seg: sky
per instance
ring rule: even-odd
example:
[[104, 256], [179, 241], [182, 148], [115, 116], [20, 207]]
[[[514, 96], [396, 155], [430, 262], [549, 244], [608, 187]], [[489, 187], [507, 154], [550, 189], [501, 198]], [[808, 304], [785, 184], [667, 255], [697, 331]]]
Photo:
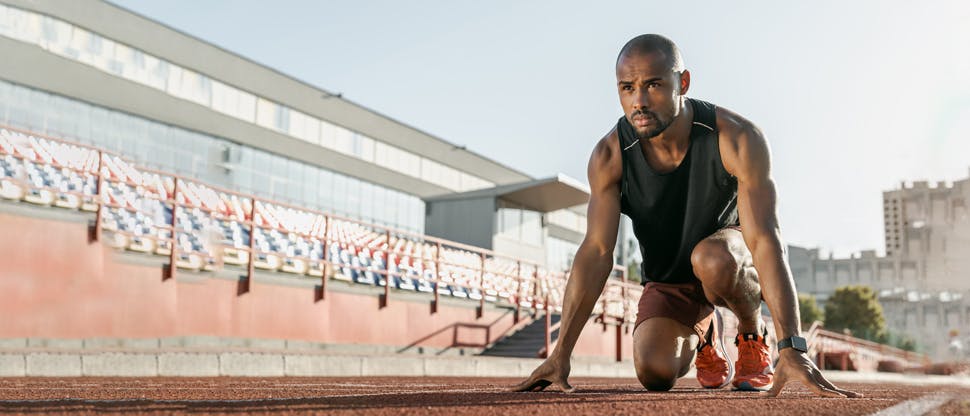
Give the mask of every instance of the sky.
[[329, 91], [535, 177], [549, 177], [561, 172], [585, 182], [590, 151], [622, 114], [616, 91], [614, 65], [619, 48], [630, 38], [643, 33], [660, 33], [679, 44], [693, 79], [688, 95], [736, 111], [762, 128], [770, 144], [782, 234], [786, 243], [817, 248], [840, 257], [868, 248], [883, 252], [882, 191], [899, 188], [901, 180], [954, 181], [970, 177], [970, 134], [960, 128], [970, 117], [970, 1], [734, 1], [627, 2], [607, 1], [392, 1], [112, 0], [122, 6]]

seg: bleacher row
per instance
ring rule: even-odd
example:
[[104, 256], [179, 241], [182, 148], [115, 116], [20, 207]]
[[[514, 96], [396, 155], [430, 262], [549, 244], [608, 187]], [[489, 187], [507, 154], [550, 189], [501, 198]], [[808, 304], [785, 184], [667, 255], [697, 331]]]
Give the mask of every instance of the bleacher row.
[[[391, 287], [404, 291], [435, 292], [435, 281], [440, 295], [542, 308], [547, 297], [551, 307], [560, 312], [565, 276], [527, 263], [447, 246], [412, 235], [299, 209], [217, 189], [196, 182], [179, 179], [165, 173], [137, 168], [120, 157], [98, 150], [0, 128], [0, 198], [23, 201], [39, 205], [96, 212], [101, 202], [101, 223], [111, 247], [160, 255], [171, 255], [172, 232], [176, 232], [176, 264], [178, 268], [205, 271], [217, 270], [227, 265], [248, 266], [250, 251], [250, 229], [254, 230], [254, 268], [313, 277], [323, 277], [327, 259], [333, 264], [332, 278], [367, 285], [385, 286], [390, 275]], [[604, 305], [608, 316], [630, 320], [635, 313], [637, 292], [609, 285], [595, 312], [600, 314]], [[97, 174], [99, 163], [103, 180], [99, 195]]]

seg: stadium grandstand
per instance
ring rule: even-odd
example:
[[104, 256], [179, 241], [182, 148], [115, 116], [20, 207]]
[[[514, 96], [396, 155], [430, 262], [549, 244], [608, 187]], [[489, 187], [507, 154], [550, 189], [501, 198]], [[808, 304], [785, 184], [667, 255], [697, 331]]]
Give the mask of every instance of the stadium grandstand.
[[[158, 257], [164, 278], [213, 275], [241, 269], [242, 294], [262, 275], [316, 282], [317, 301], [324, 300], [336, 284], [378, 288], [382, 306], [401, 292], [424, 293], [436, 305], [442, 296], [477, 306], [476, 319], [482, 319], [487, 305], [514, 312], [513, 323], [519, 322], [522, 309], [558, 314], [568, 266], [585, 230], [586, 185], [563, 175], [535, 178], [292, 77], [103, 1], [60, 2], [2, 0], [0, 8], [0, 126], [0, 194], [7, 209], [26, 217], [62, 212], [87, 213], [91, 238], [121, 252]], [[637, 289], [624, 281], [623, 268], [619, 267], [595, 313], [620, 328], [634, 319]], [[24, 337], [63, 335], [42, 328], [2, 335]], [[84, 336], [135, 336], [115, 329], [104, 334], [92, 329]], [[325, 335], [302, 333], [296, 337], [327, 342]], [[195, 334], [160, 331], [157, 336]], [[480, 345], [489, 346], [504, 330]], [[384, 341], [363, 337], [361, 343]]]

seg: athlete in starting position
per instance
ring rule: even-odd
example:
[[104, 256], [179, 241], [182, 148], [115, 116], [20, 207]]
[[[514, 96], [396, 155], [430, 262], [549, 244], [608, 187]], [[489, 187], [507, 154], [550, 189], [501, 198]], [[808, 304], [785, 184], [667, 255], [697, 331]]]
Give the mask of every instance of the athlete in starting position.
[[[643, 258], [641, 280], [645, 282], [633, 336], [633, 354], [637, 378], [648, 391], [668, 391], [696, 358], [697, 377], [702, 387], [720, 388], [730, 384], [740, 390], [769, 390], [768, 395], [776, 396], [787, 381], [798, 380], [821, 396], [855, 397], [859, 395], [832, 385], [808, 357], [801, 331], [796, 294], [776, 216], [776, 190], [771, 176], [768, 144], [759, 129], [746, 119], [726, 109], [685, 96], [690, 86], [690, 72], [685, 69], [677, 45], [661, 35], [641, 35], [626, 43], [616, 61], [617, 86], [625, 117], [594, 147], [587, 170], [591, 189], [587, 234], [576, 255], [566, 289], [558, 347], [528, 378], [512, 389], [519, 391], [541, 390], [553, 383], [572, 392], [568, 379], [571, 352], [612, 269], [620, 213], [630, 216]], [[713, 305], [729, 308], [739, 319], [737, 364], [732, 365], [724, 351], [720, 320]], [[763, 298], [774, 319], [780, 356], [776, 370], [772, 368], [760, 306]]]

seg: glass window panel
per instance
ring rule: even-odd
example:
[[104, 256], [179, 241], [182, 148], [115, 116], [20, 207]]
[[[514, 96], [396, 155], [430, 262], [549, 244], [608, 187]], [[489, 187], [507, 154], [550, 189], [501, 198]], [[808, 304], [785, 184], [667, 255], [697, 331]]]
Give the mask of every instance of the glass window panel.
[[233, 102], [232, 104], [233, 98], [228, 86], [218, 81], [212, 81], [212, 108], [217, 111], [221, 112], [228, 115], [234, 115]]
[[252, 122], [255, 109], [255, 97], [250, 94], [241, 91], [220, 82], [212, 80], [212, 108], [225, 114], [244, 120]]
[[43, 36], [42, 21], [41, 17], [36, 14], [27, 12], [14, 8], [3, 6], [2, 12], [0, 12], [0, 34], [23, 41], [38, 44], [40, 43]]
[[304, 130], [304, 134], [301, 138], [306, 141], [316, 144], [320, 144], [320, 121], [312, 117], [307, 116], [305, 123]]
[[378, 185], [373, 185], [369, 200], [364, 202], [370, 205], [369, 211], [371, 216], [371, 222], [376, 223], [380, 223], [382, 219], [384, 199], [386, 192], [382, 186]]
[[347, 205], [347, 179], [345, 176], [338, 174], [334, 174], [333, 181], [333, 190], [332, 194], [334, 195], [333, 202], [333, 208], [336, 213], [340, 215], [347, 215], [346, 209]]
[[522, 210], [522, 241], [528, 244], [540, 246], [541, 242], [541, 215], [537, 212], [529, 210]]
[[289, 116], [287, 123], [287, 128], [284, 130], [291, 136], [303, 139], [305, 132], [305, 125], [306, 117], [303, 113], [293, 110], [288, 110]]
[[401, 150], [402, 166], [402, 172], [414, 177], [420, 177], [420, 157], [416, 155], [406, 151]]
[[434, 167], [437, 163], [433, 161], [428, 159], [422, 158], [421, 161], [421, 173], [420, 178], [426, 181], [431, 181], [434, 176]]
[[99, 44], [97, 57], [96, 56], [94, 65], [103, 71], [108, 72], [113, 72], [114, 51], [116, 43], [114, 41], [95, 35], [96, 40]]
[[319, 176], [316, 167], [309, 165], [304, 165], [302, 185], [303, 187], [303, 199], [305, 206], [313, 208], [318, 208], [318, 200]]
[[[113, 55], [110, 66], [110, 72], [123, 77], [125, 72], [131, 69], [127, 68], [131, 65], [130, 58], [131, 51], [129, 47], [120, 43], [116, 43], [114, 49]], [[172, 76], [171, 72], [168, 76]]]
[[318, 169], [319, 181], [317, 187], [317, 196], [318, 206], [325, 211], [332, 212], [334, 208], [333, 191], [333, 173], [323, 169]]
[[379, 165], [385, 168], [388, 168], [388, 146], [381, 142], [375, 142], [375, 150], [374, 163]]
[[357, 134], [358, 133], [353, 133], [351, 139], [351, 147], [352, 149], [351, 154], [359, 158], [362, 152], [361, 147], [361, 135]]
[[249, 122], [254, 122], [255, 120], [257, 96], [244, 91], [236, 90], [236, 117]]
[[395, 226], [401, 228], [405, 228], [408, 221], [410, 217], [411, 209], [411, 205], [408, 200], [407, 196], [398, 193], [396, 202], [397, 208], [395, 219]]
[[364, 160], [370, 162], [374, 162], [374, 149], [375, 141], [368, 137], [364, 136], [360, 136], [361, 141], [360, 142], [361, 151], [359, 157]]
[[290, 119], [289, 117], [290, 109], [286, 107], [279, 104], [275, 104], [275, 129], [280, 131], [285, 132], [289, 131], [289, 127]]
[[93, 65], [92, 55], [88, 52], [91, 39], [91, 33], [81, 28], [73, 27], [71, 37], [68, 46], [72, 51], [77, 60], [88, 65]]
[[[0, 82], [0, 122], [6, 124], [10, 124], [9, 121], [8, 109], [9, 105], [8, 104], [11, 99], [11, 84], [1, 81]], [[2, 13], [1, 9], [0, 13]]]
[[27, 99], [25, 103], [28, 107], [26, 108], [27, 120], [28, 126], [42, 132], [46, 132], [46, 121], [45, 112], [41, 110], [49, 107], [50, 98], [50, 94], [35, 90], [28, 90]]
[[275, 104], [262, 98], [257, 98], [257, 104], [256, 121], [258, 125], [268, 128], [275, 128]]
[[351, 217], [359, 218], [361, 209], [360, 207], [361, 201], [361, 181], [355, 178], [349, 177], [347, 181], [347, 188], [346, 195], [347, 203], [346, 210]]
[[275, 197], [285, 197], [286, 193], [286, 187], [287, 183], [286, 179], [287, 165], [287, 160], [279, 155], [272, 154], [270, 155], [271, 167], [270, 175], [272, 179], [271, 189], [268, 190], [269, 194]]
[[45, 16], [42, 18], [43, 40], [49, 45], [68, 42], [70, 38], [70, 26], [58, 20]]
[[[166, 90], [169, 66], [167, 62], [158, 59], [150, 55], [144, 55], [144, 66], [140, 77], [143, 83], [154, 88], [161, 90]], [[206, 79], [202, 83], [201, 87], [205, 90], [202, 94], [211, 95], [211, 86], [208, 81], [208, 77], [202, 77]], [[203, 98], [204, 104], [208, 105], [209, 97]]]
[[411, 197], [411, 199], [414, 206], [412, 210], [413, 220], [412, 227], [412, 231], [419, 233], [424, 233], [425, 205], [420, 199]]
[[303, 189], [302, 181], [303, 177], [303, 164], [294, 160], [289, 160], [287, 163], [287, 170], [283, 171], [286, 175], [285, 180], [288, 184], [287, 189], [287, 195], [293, 202], [298, 202], [302, 201], [303, 197], [302, 193]]
[[360, 189], [360, 216], [363, 220], [371, 222], [374, 217], [374, 208], [373, 203], [374, 189], [374, 185], [367, 182], [361, 182]]
[[396, 212], [399, 208], [400, 194], [394, 190], [386, 189], [383, 207], [383, 212], [381, 216], [387, 224], [394, 224], [396, 221]]
[[337, 127], [331, 123], [324, 121], [320, 121], [320, 142], [321, 146], [331, 149], [336, 149], [336, 131]]
[[341, 127], [335, 127], [335, 150], [347, 154], [353, 154], [353, 133], [350, 131]]

